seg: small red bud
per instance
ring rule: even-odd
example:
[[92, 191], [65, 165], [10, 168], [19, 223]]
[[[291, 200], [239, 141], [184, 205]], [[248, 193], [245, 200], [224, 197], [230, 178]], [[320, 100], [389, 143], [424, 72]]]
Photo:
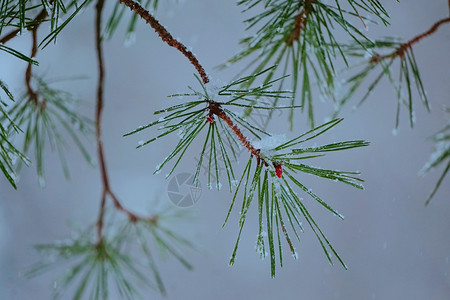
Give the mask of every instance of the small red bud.
[[212, 116], [208, 116], [206, 120], [208, 123], [213, 123], [214, 121], [214, 117]]
[[276, 164], [275, 167], [275, 171], [278, 178], [281, 178], [282, 176], [283, 171], [282, 170], [282, 165], [280, 164]]

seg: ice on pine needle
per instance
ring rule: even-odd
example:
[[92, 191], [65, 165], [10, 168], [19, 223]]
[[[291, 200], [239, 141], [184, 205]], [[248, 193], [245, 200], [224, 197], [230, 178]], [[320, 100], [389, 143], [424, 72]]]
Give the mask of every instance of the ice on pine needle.
[[285, 135], [286, 134], [280, 134], [276, 135], [273, 135], [265, 137], [259, 140], [254, 140], [252, 144], [256, 149], [260, 149], [261, 152], [265, 151], [269, 151], [284, 143], [286, 143], [288, 140]]
[[450, 151], [450, 142], [448, 141], [441, 141], [435, 144], [435, 150], [430, 156], [427, 162], [420, 171], [419, 174], [423, 175], [424, 173], [428, 171], [435, 166], [436, 162], [442, 158], [440, 157], [444, 157], [446, 153]]
[[135, 44], [136, 40], [136, 33], [133, 31], [126, 33], [126, 35], [124, 41], [124, 47], [128, 48]]
[[206, 93], [209, 98], [209, 100], [216, 101], [218, 101], [219, 97], [221, 97], [219, 94], [219, 92], [223, 89], [221, 88], [227, 84], [217, 79], [211, 78], [210, 76], [210, 81], [204, 85]]
[[265, 137], [259, 140], [256, 140], [252, 141], [252, 145], [257, 149], [259, 149], [262, 155], [270, 158], [273, 154], [271, 150], [282, 144], [286, 143], [288, 140], [285, 135], [286, 134], [280, 134], [278, 135], [273, 135]]

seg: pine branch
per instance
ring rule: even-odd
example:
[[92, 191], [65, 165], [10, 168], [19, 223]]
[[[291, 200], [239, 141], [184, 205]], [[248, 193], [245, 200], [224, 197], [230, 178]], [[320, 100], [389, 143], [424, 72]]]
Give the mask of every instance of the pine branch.
[[[263, 76], [274, 67], [262, 71], [256, 75], [243, 77], [221, 87], [209, 86], [212, 84], [205, 84], [197, 77], [202, 90], [189, 89], [193, 92], [173, 96], [190, 96], [199, 99], [175, 105], [154, 113], [166, 115], [157, 120], [124, 135], [126, 136], [137, 133], [157, 125], [164, 132], [153, 138], [139, 143], [138, 148], [145, 146], [164, 136], [180, 131], [180, 140], [173, 150], [156, 169], [156, 174], [171, 160], [176, 161], [166, 177], [171, 175], [185, 154], [188, 148], [206, 127], [208, 128], [198, 163], [193, 184], [198, 184], [199, 172], [203, 163], [205, 154], [209, 152], [209, 160], [206, 160], [208, 173], [208, 186], [211, 187], [211, 172], [216, 171], [216, 186], [219, 190], [221, 186], [218, 177], [219, 162], [217, 158], [217, 146], [221, 150], [225, 169], [230, 171], [227, 175], [231, 191], [236, 184], [233, 167], [222, 145], [225, 134], [218, 131], [219, 126], [227, 128], [231, 136], [249, 152], [250, 157], [237, 186], [225, 221], [226, 223], [236, 200], [238, 192], [244, 187], [239, 233], [230, 264], [234, 264], [241, 233], [245, 222], [246, 215], [254, 198], [258, 199], [260, 216], [258, 244], [261, 249], [264, 242], [261, 236], [263, 206], [266, 205], [267, 217], [269, 245], [271, 255], [271, 275], [275, 276], [275, 258], [273, 225], [269, 225], [273, 214], [273, 205], [280, 205], [286, 212], [286, 216], [280, 212], [276, 215], [276, 226], [281, 229], [293, 254], [296, 255], [283, 218], [288, 218], [293, 231], [300, 223], [299, 218], [304, 217], [316, 235], [326, 255], [331, 262], [330, 253], [334, 254], [345, 268], [345, 264], [331, 245], [306, 208], [302, 199], [298, 197], [293, 187], [300, 189], [338, 217], [343, 217], [294, 177], [294, 173], [301, 172], [344, 183], [362, 190], [362, 180], [358, 178], [359, 172], [348, 172], [323, 169], [297, 163], [296, 161], [314, 158], [329, 152], [368, 146], [366, 141], [352, 141], [328, 144], [318, 147], [299, 148], [301, 144], [326, 132], [343, 120], [339, 119], [331, 121], [288, 141], [281, 141], [267, 133], [268, 137], [262, 138], [254, 131], [252, 126], [227, 109], [229, 105], [244, 108], [261, 109], [256, 103], [261, 103], [265, 97], [291, 100], [288, 91], [274, 91], [270, 88], [281, 79], [267, 82], [256, 88], [244, 89], [240, 87], [254, 80], [254, 76]], [[237, 123], [255, 136], [258, 140], [250, 140]], [[253, 171], [252, 160], [256, 160], [256, 165]], [[226, 101], [219, 101], [225, 96]], [[287, 109], [293, 108], [286, 105]]]
[[[362, 180], [358, 178], [359, 172], [346, 172], [322, 169], [294, 162], [298, 160], [305, 160], [323, 155], [303, 156], [304, 153], [317, 153], [344, 150], [366, 146], [370, 143], [363, 141], [351, 141], [301, 149], [292, 149], [292, 147], [310, 140], [326, 132], [343, 120], [338, 118], [288, 141], [274, 144], [269, 142], [265, 149], [260, 149], [260, 155], [266, 161], [270, 161], [273, 165], [256, 164], [255, 169], [252, 173], [252, 157], [248, 162], [237, 187], [225, 221], [227, 222], [234, 205], [239, 190], [244, 185], [242, 208], [240, 212], [239, 231], [236, 243], [229, 264], [234, 265], [240, 237], [252, 199], [257, 199], [259, 216], [259, 231], [257, 239], [257, 250], [262, 258], [266, 258], [265, 249], [265, 241], [267, 236], [272, 278], [275, 276], [276, 262], [275, 237], [278, 237], [278, 249], [279, 261], [281, 268], [283, 264], [281, 251], [280, 228], [294, 258], [298, 258], [289, 231], [293, 232], [297, 239], [300, 240], [297, 230], [303, 231], [303, 227], [299, 218], [304, 218], [316, 236], [328, 260], [332, 265], [332, 253], [344, 267], [347, 267], [308, 211], [303, 200], [293, 188], [296, 187], [316, 201], [339, 218], [343, 219], [343, 216], [330, 206], [317, 195], [295, 178], [294, 174], [299, 171], [332, 180], [341, 182], [357, 188], [362, 189]], [[267, 222], [263, 222], [264, 206]]]
[[[3, 27], [18, 27], [0, 39], [0, 44], [3, 44], [14, 38], [25, 29], [30, 30], [35, 27], [44, 22], [50, 22], [50, 28], [51, 32], [47, 35], [41, 43], [40, 47], [43, 43], [44, 48], [51, 42], [55, 40], [57, 36], [64, 28], [91, 0], [85, 0], [79, 5], [77, 0], [71, 0], [65, 5], [62, 0], [43, 0], [36, 3], [28, 0], [10, 1], [6, 0], [2, 2], [2, 15], [0, 15], [0, 34], [2, 31]], [[63, 14], [67, 14], [70, 9], [75, 8], [74, 12], [68, 16], [66, 20], [61, 24], [58, 23]], [[37, 8], [41, 8], [40, 12], [33, 18], [28, 17], [30, 13], [34, 13]]]
[[[344, 51], [350, 56], [366, 57], [368, 52], [371, 56], [367, 61], [367, 65], [363, 70], [346, 81], [350, 86], [346, 95], [340, 100], [336, 109], [335, 116], [343, 106], [354, 94], [368, 76], [377, 66], [381, 69], [374, 81], [370, 84], [367, 91], [359, 102], [359, 106], [365, 101], [381, 80], [383, 77], [387, 77], [389, 81], [393, 86], [396, 92], [398, 99], [395, 126], [396, 129], [399, 125], [400, 104], [404, 104], [408, 108], [410, 126], [413, 127], [415, 121], [412, 90], [411, 86], [414, 84], [418, 94], [426, 108], [429, 112], [430, 108], [429, 101], [423, 83], [413, 50], [413, 46], [419, 42], [435, 33], [441, 26], [450, 22], [450, 18], [446, 18], [437, 22], [433, 25], [428, 30], [405, 42], [401, 42], [387, 39], [374, 42], [366, 45], [361, 49], [358, 44], [346, 46]], [[394, 80], [393, 75], [391, 70], [394, 63], [398, 59], [400, 68], [398, 81]], [[383, 55], [378, 53], [382, 49], [389, 49], [388, 53]], [[406, 96], [404, 99], [404, 92], [406, 89]]]
[[[31, 23], [27, 25], [27, 30], [34, 32], [35, 32], [41, 23], [45, 20], [48, 15], [46, 9], [42, 9], [37, 15]], [[21, 32], [22, 28], [18, 28], [5, 35], [4, 37], [0, 39], [0, 43], [3, 44], [7, 43], [9, 41], [14, 38]]]
[[30, 95], [34, 95], [30, 85], [28, 84], [31, 79], [31, 70], [32, 64], [38, 65], [32, 58], [36, 56], [37, 50], [37, 31], [41, 23], [44, 22], [47, 16], [47, 11], [43, 8], [32, 21], [27, 25], [26, 29], [32, 32], [32, 52], [30, 58], [17, 51], [3, 45], [5, 44], [14, 38], [22, 31], [21, 27], [10, 32], [0, 39], [0, 49], [28, 62], [28, 68], [26, 72], [26, 79], [27, 87], [29, 90]]
[[[79, 0], [71, 0], [67, 6], [67, 9], [61, 1], [54, 2], [59, 4], [57, 5], [53, 5], [52, 15], [51, 22], [51, 31], [42, 41], [39, 46], [43, 48], [47, 47], [51, 42], [55, 42], [57, 37], [62, 31], [75, 17], [79, 12], [91, 2], [91, 0], [85, 0], [80, 4], [78, 4]], [[75, 8], [72, 14], [68, 16], [64, 22], [60, 24], [58, 24], [60, 9], [63, 13], [67, 13], [68, 10], [74, 8]]]
[[[433, 169], [437, 168], [442, 165], [447, 164], [433, 189], [426, 200], [425, 205], [429, 204], [441, 185], [443, 181], [450, 169], [450, 118], [447, 125], [433, 136], [434, 146], [435, 150], [430, 156], [428, 161], [419, 173], [419, 174], [423, 175]], [[450, 108], [447, 108], [445, 112], [450, 113]]]
[[[309, 0], [304, 1], [284, 0], [266, 2], [258, 0], [239, 1], [238, 5], [244, 5], [249, 10], [264, 3], [264, 10], [246, 20], [248, 30], [259, 25], [255, 35], [241, 40], [244, 49], [221, 66], [221, 68], [256, 55], [256, 58], [247, 65], [244, 70], [248, 69], [255, 64], [254, 71], [256, 73], [264, 69], [272, 63], [280, 67], [267, 74], [265, 81], [270, 81], [277, 70], [285, 74], [292, 72], [291, 87], [295, 95], [299, 93], [301, 110], [306, 110], [310, 126], [314, 127], [315, 117], [313, 95], [315, 85], [320, 94], [336, 102], [334, 90], [336, 73], [334, 66], [336, 59], [341, 58], [346, 65], [347, 59], [341, 44], [335, 37], [338, 28], [342, 30], [363, 48], [364, 44], [358, 40], [362, 39], [367, 43], [371, 42], [363, 33], [350, 23], [349, 19], [354, 16], [361, 20], [366, 27], [364, 20], [357, 10], [363, 10], [372, 15], [376, 16], [386, 24], [387, 13], [378, 1], [358, 1], [350, 0], [346, 1], [355, 12], [350, 12], [342, 9], [339, 1], [335, 1], [335, 5], [328, 4], [321, 1]], [[294, 111], [290, 110], [289, 118], [292, 130], [293, 124]], [[280, 87], [285, 83], [281, 80]], [[276, 99], [273, 105], [277, 105]], [[247, 113], [251, 112], [251, 108]]]
[[41, 261], [33, 265], [24, 275], [29, 278], [42, 274], [62, 265], [66, 266], [65, 271], [57, 277], [53, 284], [54, 299], [67, 298], [65, 294], [70, 287], [74, 288], [73, 299], [108, 299], [111, 292], [115, 291], [122, 299], [140, 299], [144, 294], [148, 296], [148, 292], [141, 289], [150, 287], [158, 291], [163, 295], [167, 294], [158, 265], [160, 260], [158, 253], [174, 257], [186, 268], [191, 270], [192, 266], [181, 253], [194, 247], [192, 243], [171, 228], [173, 220], [179, 221], [187, 217], [170, 209], [166, 209], [152, 216], [151, 220], [139, 220], [133, 223], [129, 220], [117, 222], [115, 215], [108, 214], [103, 238], [100, 243], [95, 242], [95, 226], [91, 225], [67, 239], [47, 244], [41, 244], [34, 247], [41, 255]]
[[417, 36], [406, 43], [405, 43], [401, 49], [399, 49], [399, 53], [396, 55], [402, 56], [404, 51], [405, 51], [405, 48], [411, 48], [412, 46], [420, 41], [426, 37], [427, 37], [435, 33], [438, 29], [438, 28], [447, 23], [450, 23], [450, 18], [445, 18], [440, 20], [433, 25], [431, 27], [429, 30]]
[[[16, 133], [20, 132], [20, 128], [13, 122], [5, 109], [8, 105], [0, 98], [0, 169], [14, 189], [17, 189], [16, 180], [17, 176], [15, 171], [14, 166], [19, 159], [24, 163], [29, 164], [29, 159], [18, 150], [13, 144], [10, 140], [12, 136], [11, 132]], [[10, 92], [7, 86], [0, 80], [0, 88], [6, 95], [10, 101], [14, 102], [14, 97]]]
[[[319, 126], [315, 125], [312, 91], [316, 85], [320, 92], [334, 100], [335, 60], [339, 58], [346, 64], [349, 56], [364, 56], [366, 52], [381, 48], [391, 50], [386, 54], [373, 53], [362, 71], [349, 79], [350, 87], [348, 94], [338, 104], [343, 105], [372, 70], [379, 65], [381, 73], [370, 86], [361, 104], [384, 75], [393, 83], [399, 97], [397, 112], [397, 127], [400, 103], [408, 107], [411, 127], [414, 121], [411, 85], [415, 84], [420, 97], [428, 109], [428, 102], [412, 49], [415, 44], [434, 33], [443, 25], [450, 22], [450, 18], [441, 19], [425, 32], [404, 43], [389, 40], [373, 42], [351, 23], [349, 19], [356, 18], [366, 27], [367, 19], [361, 16], [360, 11], [367, 12], [388, 25], [388, 15], [378, 0], [356, 0], [336, 1], [332, 4], [317, 0], [242, 0], [238, 3], [248, 10], [259, 5], [264, 9], [246, 21], [248, 29], [260, 26], [254, 35], [241, 41], [245, 49], [230, 59], [231, 64], [255, 55], [259, 56], [249, 66], [256, 64], [253, 73], [221, 86], [214, 86], [200, 62], [186, 46], [175, 39], [147, 9], [151, 4], [155, 8], [159, 0], [150, 0], [143, 4], [133, 0], [118, 0], [106, 27], [108, 36], [114, 32], [126, 6], [133, 14], [127, 33], [133, 32], [138, 16], [151, 26], [163, 41], [183, 54], [198, 72], [199, 89], [189, 88], [191, 92], [181, 95], [197, 98], [154, 112], [164, 116], [125, 135], [130, 135], [159, 124], [161, 132], [148, 140], [139, 142], [138, 149], [177, 131], [180, 139], [171, 152], [156, 169], [155, 174], [170, 163], [174, 163], [166, 177], [172, 174], [195, 140], [203, 143], [193, 183], [198, 183], [200, 169], [207, 163], [209, 188], [212, 176], [216, 178], [216, 188], [220, 190], [219, 170], [223, 166], [227, 173], [230, 192], [234, 192], [225, 222], [229, 219], [237, 199], [242, 199], [238, 237], [229, 263], [234, 265], [241, 236], [251, 204], [257, 202], [258, 223], [257, 250], [262, 258], [270, 255], [271, 276], [275, 276], [277, 257], [279, 264], [283, 267], [282, 242], [283, 237], [290, 251], [296, 259], [295, 241], [304, 230], [303, 221], [311, 228], [330, 263], [334, 255], [345, 269], [345, 264], [308, 210], [307, 201], [300, 197], [302, 193], [342, 220], [341, 214], [300, 181], [300, 175], [311, 175], [363, 189], [359, 172], [334, 170], [308, 165], [308, 159], [316, 159], [332, 152], [364, 147], [370, 144], [362, 139], [318, 145], [308, 143], [336, 126], [343, 119], [335, 119]], [[98, 220], [82, 238], [63, 245], [59, 244], [40, 246], [42, 250], [53, 252], [62, 261], [74, 258], [80, 258], [59, 281], [60, 292], [79, 279], [74, 298], [88, 297], [95, 299], [108, 297], [110, 280], [115, 282], [120, 295], [133, 300], [138, 293], [133, 285], [137, 282], [149, 282], [125, 248], [137, 241], [153, 276], [149, 285], [166, 294], [153, 253], [148, 244], [148, 237], [176, 258], [188, 269], [192, 268], [177, 249], [177, 245], [191, 245], [188, 241], [161, 225], [162, 217], [158, 213], [145, 217], [124, 207], [110, 185], [106, 157], [102, 141], [102, 120], [104, 104], [105, 66], [103, 54], [102, 23], [105, 0], [97, 0], [95, 11], [95, 42], [98, 70], [95, 122], [95, 134], [102, 187]], [[57, 148], [65, 170], [63, 150], [65, 144], [60, 129], [65, 129], [82, 153], [89, 157], [77, 134], [85, 134], [91, 125], [88, 120], [66, 107], [68, 102], [58, 91], [51, 89], [40, 79], [35, 87], [32, 66], [39, 47], [46, 47], [77, 14], [92, 1], [71, 0], [66, 8], [61, 0], [45, 1], [32, 6], [30, 1], [21, 0], [11, 6], [12, 1], [2, 1], [6, 12], [0, 18], [0, 30], [6, 26], [18, 27], [0, 39], [0, 49], [27, 61], [28, 65], [25, 73], [26, 95], [7, 112], [5, 102], [0, 102], [0, 169], [15, 188], [13, 155], [27, 161], [9, 140], [23, 128], [25, 133], [24, 154], [34, 145], [39, 179], [44, 179], [43, 150], [47, 140]], [[270, 114], [279, 109], [289, 109], [291, 125], [295, 108], [307, 109], [311, 130], [290, 139], [273, 135], [245, 118], [256, 110], [267, 110]], [[30, 58], [4, 45], [24, 29], [31, 31], [32, 47]], [[446, 162], [449, 154], [447, 136], [437, 136], [439, 151], [424, 169], [427, 171]], [[111, 236], [108, 231], [113, 225], [107, 222], [107, 200], [112, 202], [114, 210], [127, 218], [117, 235]], [[250, 156], [238, 181], [231, 157], [235, 156], [240, 145]], [[39, 45], [36, 32], [42, 22], [51, 22], [51, 32]], [[336, 28], [343, 31], [354, 41], [354, 45], [344, 45], [335, 39]], [[434, 196], [450, 167], [449, 162], [426, 203]], [[398, 58], [400, 66], [398, 83], [393, 78], [391, 67]], [[283, 88], [284, 80], [292, 69], [292, 92]], [[70, 8], [74, 10], [61, 25], [57, 21], [60, 11], [66, 15]], [[13, 101], [12, 96], [4, 83], [0, 81], [3, 92]], [[298, 90], [302, 105], [294, 105], [294, 98]], [[261, 76], [264, 82], [256, 88], [252, 85]], [[41, 8], [40, 13], [32, 19], [27, 15]], [[68, 120], [74, 121], [80, 128], [73, 129]], [[340, 6], [344, 1], [351, 9], [347, 11]], [[407, 96], [403, 99], [402, 91], [406, 86]], [[283, 76], [273, 80], [281, 70]], [[50, 266], [45, 263], [35, 270]], [[278, 104], [286, 99], [287, 105]], [[234, 109], [242, 109], [238, 114]]]
[[108, 196], [110, 197], [116, 209], [126, 215], [132, 223], [143, 220], [153, 222], [153, 219], [148, 217], [141, 217], [125, 208], [120, 202], [117, 196], [113, 192], [111, 187], [109, 181], [102, 139], [102, 129], [101, 125], [102, 121], [102, 115], [104, 104], [104, 91], [105, 69], [103, 55], [103, 50], [101, 30], [102, 26], [102, 14], [104, 6], [104, 0], [98, 0], [96, 5], [95, 28], [96, 54], [97, 54], [98, 70], [97, 96], [95, 124], [96, 130], [96, 138], [99, 164], [102, 182], [102, 192], [100, 204], [99, 214], [97, 222], [97, 244], [100, 245], [103, 241], [104, 214], [106, 207], [106, 201]]
[[[88, 139], [92, 132], [92, 121], [74, 110], [70, 109], [76, 101], [69, 93], [55, 89], [50, 86], [41, 78], [34, 76], [32, 78], [34, 84], [37, 97], [37, 101], [32, 100], [28, 91], [18, 100], [12, 104], [7, 113], [11, 121], [15, 126], [9, 128], [8, 134], [10, 137], [17, 136], [23, 139], [22, 153], [27, 156], [33, 149], [35, 158], [34, 161], [38, 176], [38, 181], [41, 186], [45, 185], [44, 151], [47, 144], [57, 151], [66, 178], [70, 177], [65, 154], [67, 147], [67, 140], [70, 139], [75, 145], [87, 161], [92, 164], [92, 161], [89, 153], [80, 137], [83, 136]], [[15, 170], [19, 172], [23, 165], [23, 161], [19, 160]], [[5, 122], [3, 118], [0, 122]]]

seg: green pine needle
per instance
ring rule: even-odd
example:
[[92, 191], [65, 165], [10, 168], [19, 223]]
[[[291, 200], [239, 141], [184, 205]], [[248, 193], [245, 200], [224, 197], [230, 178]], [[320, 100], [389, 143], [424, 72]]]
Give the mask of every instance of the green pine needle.
[[70, 287], [74, 288], [73, 299], [108, 299], [110, 294], [115, 290], [124, 299], [144, 299], [144, 288], [149, 287], [154, 289], [163, 295], [167, 294], [159, 269], [161, 255], [173, 256], [185, 267], [190, 270], [194, 267], [184, 258], [184, 252], [194, 246], [191, 242], [170, 228], [170, 223], [174, 221], [179, 222], [184, 216], [172, 209], [167, 209], [147, 220], [143, 219], [136, 222], [128, 221], [121, 223], [108, 214], [108, 219], [105, 225], [106, 232], [101, 242], [94, 243], [96, 230], [96, 226], [90, 226], [74, 235], [74, 238], [47, 244], [38, 245], [34, 248], [42, 254], [42, 260], [30, 267], [24, 275], [29, 278], [37, 276], [54, 268], [61, 265], [67, 265], [66, 271], [57, 278], [54, 283], [54, 299], [66, 298], [65, 293]]
[[226, 170], [228, 184], [230, 193], [236, 180], [232, 162], [236, 160], [240, 141], [239, 143], [232, 131], [224, 121], [216, 116], [211, 124], [207, 122], [207, 112], [210, 101], [214, 101], [219, 104], [227, 115], [239, 126], [258, 139], [263, 135], [269, 135], [267, 132], [253, 125], [237, 113], [232, 111], [231, 107], [245, 109], [249, 108], [269, 110], [282, 109], [290, 109], [296, 106], [287, 105], [274, 108], [269, 100], [274, 98], [291, 100], [292, 92], [274, 89], [274, 83], [283, 79], [276, 79], [265, 83], [257, 87], [241, 88], [242, 84], [251, 81], [256, 77], [271, 71], [275, 67], [270, 67], [252, 76], [247, 76], [233, 81], [222, 86], [215, 86], [211, 83], [204, 85], [197, 75], [196, 78], [201, 87], [200, 91], [188, 86], [192, 93], [175, 94], [168, 97], [192, 97], [196, 100], [186, 101], [155, 112], [155, 114], [165, 114], [157, 120], [142, 126], [124, 135], [128, 136], [158, 125], [158, 130], [163, 132], [145, 141], [140, 142], [137, 148], [142, 147], [154, 142], [160, 138], [170, 134], [177, 133], [180, 139], [170, 154], [156, 168], [154, 173], [158, 173], [171, 161], [175, 162], [166, 176], [167, 178], [172, 174], [193, 142], [200, 139], [199, 135], [208, 127], [206, 135], [202, 141], [202, 146], [194, 178], [194, 184], [198, 184], [200, 172], [205, 163], [207, 169], [208, 187], [212, 188], [214, 186], [220, 190], [222, 185], [219, 180], [221, 170]]
[[[68, 138], [72, 141], [82, 154], [85, 159], [92, 165], [94, 164], [92, 159], [84, 143], [80, 138], [82, 136], [88, 138], [92, 137], [93, 127], [93, 122], [72, 109], [76, 102], [69, 93], [51, 88], [42, 78], [34, 78], [36, 86], [37, 102], [34, 102], [27, 93], [20, 99], [12, 105], [8, 112], [11, 121], [18, 127], [22, 129], [23, 133], [19, 133], [11, 127], [8, 133], [11, 136], [16, 135], [18, 139], [23, 139], [22, 154], [29, 155], [32, 150], [34, 151], [34, 163], [37, 171], [39, 184], [45, 186], [45, 169], [44, 156], [46, 144], [50, 144], [52, 149], [57, 151], [65, 176], [69, 178], [69, 168], [66, 161], [65, 153], [68, 149]], [[17, 171], [21, 170], [23, 159], [17, 163]], [[2, 117], [0, 121], [4, 122], [6, 118]]]
[[[327, 4], [320, 1], [305, 1], [285, 0], [273, 1], [249, 0], [238, 2], [248, 11], [258, 6], [265, 6], [256, 15], [245, 20], [248, 30], [258, 27], [252, 36], [241, 40], [243, 50], [228, 60], [221, 68], [248, 58], [257, 56], [243, 70], [247, 70], [254, 65], [253, 73], [257, 73], [271, 64], [278, 66], [285, 66], [279, 70], [277, 66], [265, 75], [264, 82], [269, 82], [276, 72], [282, 71], [283, 76], [292, 72], [291, 87], [295, 96], [300, 90], [300, 104], [302, 111], [306, 109], [311, 128], [314, 127], [315, 119], [313, 96], [315, 86], [322, 96], [337, 101], [335, 94], [335, 79], [337, 74], [334, 65], [337, 58], [341, 58], [344, 63], [348, 64], [347, 57], [342, 48], [341, 44], [335, 38], [335, 34], [339, 31], [343, 31], [363, 49], [370, 40], [357, 28], [351, 24], [350, 19], [356, 18], [366, 26], [367, 19], [361, 17], [359, 12], [364, 12], [381, 20], [384, 24], [388, 24], [387, 20], [388, 16], [380, 2], [375, 0], [365, 1], [347, 0], [350, 11], [343, 9], [338, 0], [333, 4]], [[294, 111], [291, 110], [289, 117], [292, 129]], [[284, 77], [279, 83], [281, 88], [284, 81]], [[252, 84], [251, 80], [246, 84]], [[275, 100], [274, 106], [278, 104]], [[365, 42], [360, 42], [361, 38]]]
[[[131, 42], [133, 41], [136, 30], [137, 23], [139, 19], [137, 15], [131, 12], [127, 7], [123, 5], [119, 2], [116, 2], [112, 12], [106, 23], [105, 37], [110, 40], [115, 33], [123, 19], [125, 15], [130, 16], [129, 21], [126, 27], [126, 42]], [[158, 8], [159, 0], [143, 0], [145, 1], [138, 0], [137, 2], [141, 4], [143, 8], [147, 10], [151, 9], [154, 13]]]
[[[425, 165], [420, 172], [422, 175], [431, 170], [440, 167], [438, 166], [446, 165], [436, 184], [426, 200], [425, 205], [428, 205], [435, 195], [441, 185], [443, 181], [450, 169], [450, 121], [447, 125], [433, 136], [435, 150], [430, 156], [429, 160]], [[447, 113], [450, 113], [450, 108], [446, 108]]]
[[[31, 161], [15, 147], [12, 141], [12, 136], [16, 133], [20, 133], [20, 128], [13, 122], [5, 109], [7, 108], [7, 103], [0, 98], [0, 169], [10, 184], [17, 190], [16, 180], [17, 176], [15, 170], [15, 165], [18, 160], [28, 165]], [[9, 101], [14, 101], [14, 97], [4, 82], [0, 81], [0, 88], [6, 95]]]
[[[328, 152], [346, 150], [367, 146], [370, 144], [361, 140], [341, 142], [312, 147], [294, 148], [305, 142], [313, 139], [337, 125], [343, 119], [336, 119], [315, 128], [291, 140], [260, 151], [261, 158], [268, 164], [261, 163], [252, 170], [252, 156], [249, 160], [241, 176], [225, 220], [227, 222], [239, 193], [243, 186], [242, 207], [240, 213], [238, 237], [230, 261], [231, 265], [235, 263], [240, 238], [249, 208], [253, 199], [257, 196], [258, 204], [259, 227], [256, 244], [257, 251], [262, 258], [266, 257], [265, 251], [269, 251], [271, 270], [271, 277], [275, 276], [277, 251], [278, 250], [280, 267], [282, 264], [282, 256], [280, 236], [283, 236], [293, 257], [298, 257], [290, 234], [294, 233], [295, 237], [300, 241], [299, 232], [303, 232], [302, 219], [306, 221], [316, 236], [328, 260], [332, 263], [333, 254], [344, 268], [348, 268], [323, 233], [307, 209], [305, 200], [299, 196], [297, 190], [301, 191], [339, 218], [343, 220], [343, 216], [298, 180], [298, 173], [302, 172], [349, 185], [361, 189], [363, 180], [359, 178], [359, 172], [349, 172], [317, 168], [304, 164], [298, 164], [290, 161], [304, 160], [321, 156]], [[304, 156], [305, 153], [320, 153], [320, 155]], [[278, 241], [278, 247], [274, 244]], [[262, 213], [266, 214], [265, 219]]]
[[[361, 189], [363, 180], [359, 178], [359, 172], [349, 172], [318, 168], [295, 162], [322, 156], [333, 151], [339, 151], [368, 146], [368, 142], [360, 140], [340, 142], [311, 147], [301, 147], [305, 143], [323, 134], [341, 122], [343, 119], [335, 119], [310, 130], [288, 141], [281, 141], [267, 149], [260, 148], [258, 163], [252, 168], [253, 155], [250, 157], [237, 183], [235, 177], [236, 173], [229, 154], [237, 152], [236, 145], [241, 143], [236, 135], [221, 118], [214, 114], [209, 115], [209, 106], [214, 100], [233, 123], [263, 145], [265, 140], [275, 138], [265, 131], [253, 125], [243, 117], [229, 109], [232, 106], [244, 109], [266, 109], [271, 103], [266, 99], [292, 100], [290, 92], [272, 90], [273, 84], [285, 78], [267, 81], [258, 87], [245, 86], [254, 81], [256, 76], [264, 76], [273, 71], [274, 67], [265, 69], [253, 76], [247, 76], [233, 81], [220, 87], [202, 83], [200, 78], [196, 77], [201, 87], [200, 91], [190, 87], [191, 93], [178, 94], [171, 97], [193, 97], [197, 100], [184, 102], [156, 112], [165, 116], [156, 121], [140, 127], [126, 135], [130, 135], [157, 125], [163, 133], [145, 142], [141, 142], [138, 147], [148, 144], [163, 136], [179, 131], [180, 140], [173, 150], [157, 168], [155, 172], [159, 172], [170, 160], [176, 161], [167, 176], [170, 176], [194, 140], [207, 128], [202, 144], [194, 179], [194, 183], [198, 182], [201, 169], [206, 164], [208, 187], [220, 189], [219, 171], [226, 168], [229, 187], [234, 193], [224, 224], [228, 221], [232, 210], [238, 198], [242, 199], [239, 222], [239, 233], [229, 262], [232, 266], [235, 262], [241, 236], [251, 204], [255, 197], [258, 204], [259, 226], [257, 241], [257, 248], [261, 257], [265, 257], [265, 252], [269, 250], [271, 261], [271, 275], [275, 277], [276, 251], [278, 251], [280, 266], [282, 263], [280, 238], [284, 237], [293, 256], [297, 256], [291, 234], [299, 240], [299, 232], [303, 232], [302, 218], [310, 225], [331, 264], [333, 254], [346, 269], [344, 263], [309, 213], [304, 203], [294, 190], [298, 189], [303, 192], [332, 213], [342, 219], [342, 215], [300, 182], [296, 177], [296, 173], [302, 172], [349, 185]], [[265, 245], [266, 235], [269, 245]], [[288, 105], [280, 108], [293, 108]], [[230, 140], [235, 142], [223, 143]]]
[[[359, 102], [358, 106], [365, 102], [370, 95], [383, 78], [387, 78], [393, 87], [397, 97], [395, 128], [399, 127], [400, 117], [400, 107], [405, 106], [408, 112], [408, 116], [410, 127], [414, 127], [415, 119], [414, 106], [413, 99], [414, 95], [413, 88], [415, 88], [416, 92], [427, 111], [430, 111], [430, 105], [417, 64], [412, 48], [407, 48], [401, 56], [397, 54], [403, 43], [397, 40], [391, 39], [379, 40], [369, 44], [365, 44], [365, 49], [361, 49], [355, 44], [346, 46], [344, 51], [350, 56], [365, 58], [364, 68], [353, 76], [346, 80], [346, 87], [347, 93], [337, 102], [335, 115], [337, 115], [342, 107], [352, 98], [357, 90], [362, 87], [364, 82], [368, 81], [372, 74], [378, 69], [378, 74], [372, 81], [367, 88], [367, 90]], [[396, 74], [392, 70], [395, 62], [398, 62], [399, 68], [397, 76], [398, 80], [394, 78]], [[369, 58], [366, 57], [369, 53]], [[387, 53], [382, 55], [380, 53]]]

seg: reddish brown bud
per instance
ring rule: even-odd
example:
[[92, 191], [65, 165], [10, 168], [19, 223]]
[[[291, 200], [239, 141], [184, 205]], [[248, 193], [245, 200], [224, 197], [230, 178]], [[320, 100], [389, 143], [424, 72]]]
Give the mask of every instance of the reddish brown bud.
[[275, 168], [275, 171], [278, 178], [281, 178], [282, 176], [283, 171], [282, 170], [282, 165], [280, 164], [274, 164]]

